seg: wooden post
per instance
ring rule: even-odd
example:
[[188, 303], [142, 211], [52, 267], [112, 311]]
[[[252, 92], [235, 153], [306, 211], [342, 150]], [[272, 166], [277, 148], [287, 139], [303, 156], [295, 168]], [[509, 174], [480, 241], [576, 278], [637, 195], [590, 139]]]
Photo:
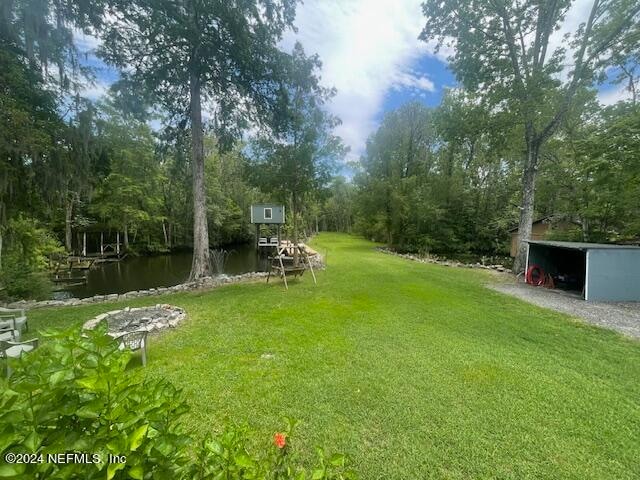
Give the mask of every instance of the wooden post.
[[282, 261], [282, 256], [278, 256], [282, 276], [285, 286], [286, 290], [288, 290], [288, 285], [286, 277], [286, 273], [284, 265]]
[[256, 251], [259, 251], [259, 247], [260, 229], [260, 224], [256, 223]]
[[104, 256], [104, 243], [103, 232], [101, 232], [100, 235], [100, 252], [101, 256]]
[[279, 223], [277, 226], [277, 230], [278, 246], [278, 250], [281, 244], [281, 226]]
[[306, 258], [307, 263], [312, 275], [314, 282], [315, 285], [317, 285], [317, 282], [315, 274], [310, 260], [308, 255], [305, 250], [304, 254], [305, 260]]
[[83, 234], [83, 245], [82, 254], [85, 258], [87, 255], [87, 248], [86, 239], [87, 241], [86, 231], [84, 231]]
[[116, 252], [119, 257], [120, 254], [120, 237], [119, 230], [117, 233]]

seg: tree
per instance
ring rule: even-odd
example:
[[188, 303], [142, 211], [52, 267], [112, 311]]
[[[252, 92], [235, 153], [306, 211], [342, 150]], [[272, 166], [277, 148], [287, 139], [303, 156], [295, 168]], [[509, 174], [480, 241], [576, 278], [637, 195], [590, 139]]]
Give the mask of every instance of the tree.
[[[411, 102], [385, 115], [380, 127], [367, 141], [366, 153], [360, 161], [361, 170], [355, 180], [361, 188], [359, 229], [369, 237], [385, 241], [389, 245], [405, 245], [416, 240], [416, 229], [421, 230], [420, 221], [415, 215], [430, 214], [432, 223], [436, 214], [423, 196], [420, 209], [416, 208], [419, 196], [427, 191], [422, 188], [433, 171], [435, 139], [432, 118], [432, 110], [417, 102]], [[407, 228], [409, 224], [416, 228]]]
[[247, 215], [251, 204], [258, 201], [258, 192], [256, 188], [248, 184], [245, 173], [246, 162], [242, 152], [244, 145], [240, 142], [228, 151], [221, 153], [217, 145], [217, 140], [209, 135], [205, 140], [205, 171], [207, 175], [207, 199], [209, 205], [214, 205], [218, 208], [210, 208], [209, 219], [214, 228], [211, 240], [213, 245], [223, 245], [232, 243], [250, 241], [254, 232]]
[[294, 243], [298, 244], [299, 234], [299, 216], [305, 196], [311, 194], [327, 184], [337, 159], [343, 157], [346, 151], [340, 138], [333, 134], [333, 130], [339, 123], [339, 119], [325, 111], [324, 104], [335, 95], [335, 90], [325, 88], [320, 85], [317, 71], [321, 65], [317, 54], [307, 58], [301, 45], [296, 43], [288, 67], [287, 83], [283, 85], [284, 91], [283, 109], [285, 121], [266, 135], [262, 135], [254, 145], [254, 167], [255, 181], [263, 191], [276, 192], [290, 205]]
[[23, 210], [34, 210], [42, 204], [42, 189], [38, 187], [33, 170], [49, 160], [57, 140], [62, 134], [64, 126], [56, 111], [55, 97], [45, 87], [44, 82], [39, 72], [34, 71], [21, 61], [20, 49], [14, 44], [0, 38], [0, 107], [0, 119], [0, 267], [2, 263], [3, 234], [9, 221]]
[[99, 123], [101, 142], [110, 160], [108, 174], [98, 183], [96, 191], [93, 197], [90, 209], [102, 219], [106, 225], [115, 227], [123, 233], [124, 248], [129, 249], [129, 234], [131, 230], [136, 231], [148, 223], [154, 221], [159, 224], [161, 199], [159, 166], [154, 156], [154, 141], [151, 130], [148, 125], [118, 111], [110, 101], [100, 104], [101, 116]]
[[29, 81], [37, 77], [38, 88], [46, 89], [52, 101], [54, 110], [58, 108], [60, 116], [69, 120], [67, 128], [52, 130], [51, 135], [54, 139], [46, 157], [37, 167], [42, 174], [38, 180], [45, 184], [40, 186], [39, 193], [53, 198], [45, 198], [46, 205], [61, 205], [65, 213], [65, 246], [69, 252], [71, 247], [73, 216], [75, 208], [82, 202], [81, 195], [87, 191], [86, 170], [90, 153], [87, 148], [92, 134], [92, 107], [78, 94], [84, 82], [92, 80], [93, 69], [86, 62], [82, 62], [80, 53], [74, 41], [74, 28], [86, 32], [90, 26], [100, 26], [104, 6], [102, 0], [59, 0], [53, 1], [31, 0], [15, 0], [4, 3], [0, 11], [0, 35], [3, 40], [2, 48], [10, 48], [23, 63], [23, 68], [29, 71]]
[[92, 68], [81, 61], [80, 54], [74, 41], [74, 28], [86, 32], [91, 27], [98, 27], [101, 23], [104, 5], [103, 0], [11, 0], [4, 1], [0, 10], [0, 35], [7, 41], [16, 45], [26, 59], [29, 68], [41, 75], [48, 84], [57, 86], [61, 93], [78, 92], [85, 80], [92, 80]]
[[596, 242], [605, 241], [636, 240], [640, 229], [640, 114], [631, 101], [597, 110], [572, 120], [570, 124], [562, 129], [562, 139], [554, 139], [549, 143], [553, 146], [554, 158], [541, 172], [539, 189], [541, 205], [546, 211], [561, 214], [577, 223], [570, 239]]
[[100, 51], [104, 59], [127, 70], [129, 79], [142, 85], [156, 96], [166, 110], [179, 117], [189, 117], [191, 129], [191, 158], [193, 174], [193, 261], [190, 278], [196, 279], [210, 274], [203, 133], [203, 101], [214, 112], [222, 146], [252, 119], [256, 121], [273, 119], [277, 110], [282, 63], [285, 57], [276, 44], [285, 29], [293, 25], [295, 0], [253, 0], [240, 2], [192, 0], [177, 2], [170, 0], [114, 0], [110, 2], [111, 13], [102, 31], [103, 44]]
[[329, 187], [328, 197], [322, 206], [321, 211], [323, 218], [323, 228], [327, 230], [332, 231], [351, 233], [354, 219], [355, 186], [349, 182], [342, 176], [338, 176], [333, 179]]
[[536, 0], [506, 1], [427, 0], [422, 4], [427, 21], [420, 37], [425, 41], [436, 40], [439, 47], [455, 40], [455, 53], [449, 59], [452, 68], [466, 89], [480, 93], [493, 108], [514, 112], [518, 123], [523, 127], [524, 153], [520, 219], [518, 229], [521, 241], [514, 268], [517, 273], [523, 269], [526, 252], [526, 241], [530, 236], [534, 212], [535, 184], [540, 152], [547, 141], [559, 128], [579, 88], [592, 83], [597, 69], [606, 65], [611, 55], [611, 48], [640, 21], [640, 4], [634, 0], [593, 0], [587, 22], [574, 32], [571, 44], [575, 49], [572, 66], [565, 81], [561, 80], [565, 67], [566, 46], [562, 46], [550, 53], [550, 37], [560, 26], [571, 4], [571, 0], [557, 0], [542, 2]]
[[356, 212], [356, 230], [366, 236], [401, 250], [449, 254], [456, 253], [494, 254], [503, 252], [506, 232], [514, 218], [512, 198], [517, 189], [516, 183], [513, 141], [514, 130], [507, 117], [489, 112], [477, 97], [459, 89], [446, 91], [440, 106], [433, 110], [418, 102], [411, 102], [386, 115], [377, 131], [371, 135], [354, 180], [358, 190], [355, 198]]

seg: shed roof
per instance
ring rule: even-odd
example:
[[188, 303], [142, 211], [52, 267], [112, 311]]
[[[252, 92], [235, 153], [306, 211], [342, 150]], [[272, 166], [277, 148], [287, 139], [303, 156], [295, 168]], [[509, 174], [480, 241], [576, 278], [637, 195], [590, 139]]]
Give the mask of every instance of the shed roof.
[[582, 251], [599, 249], [632, 250], [640, 250], [640, 246], [595, 243], [579, 242], [555, 241], [531, 240], [527, 240], [528, 243], [538, 245]]
[[[540, 218], [536, 220], [532, 221], [532, 226], [541, 223], [552, 219], [554, 215], [547, 215], [545, 216]], [[507, 231], [510, 233], [513, 233], [518, 231], [519, 227], [517, 224], [516, 226]]]
[[[571, 223], [577, 226], [580, 226], [580, 223], [564, 215], [558, 214], [551, 214], [539, 218], [533, 221], [532, 222], [532, 226], [542, 223], [552, 223], [556, 221]], [[519, 226], [517, 225], [509, 230], [507, 231], [510, 233], [518, 233]]]

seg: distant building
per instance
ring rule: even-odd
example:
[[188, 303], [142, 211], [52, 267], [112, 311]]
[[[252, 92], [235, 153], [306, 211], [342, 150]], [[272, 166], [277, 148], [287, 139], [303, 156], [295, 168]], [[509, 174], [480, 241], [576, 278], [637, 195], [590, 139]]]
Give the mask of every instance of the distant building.
[[[577, 227], [576, 223], [555, 215], [548, 215], [533, 222], [530, 240], [545, 240], [553, 232], [565, 232]], [[511, 238], [510, 256], [515, 257], [517, 253], [520, 240], [518, 233], [518, 226], [510, 230]]]

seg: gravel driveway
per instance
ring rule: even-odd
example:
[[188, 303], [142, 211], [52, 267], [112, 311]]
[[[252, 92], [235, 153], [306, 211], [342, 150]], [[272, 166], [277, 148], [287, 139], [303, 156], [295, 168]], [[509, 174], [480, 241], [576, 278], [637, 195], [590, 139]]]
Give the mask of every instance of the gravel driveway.
[[586, 302], [582, 298], [560, 291], [547, 289], [542, 287], [535, 287], [522, 283], [505, 283], [503, 284], [489, 284], [489, 288], [514, 296], [533, 304], [577, 317], [591, 324], [617, 331], [631, 337], [640, 338], [640, 302], [617, 302], [613, 303], [597, 302]]

